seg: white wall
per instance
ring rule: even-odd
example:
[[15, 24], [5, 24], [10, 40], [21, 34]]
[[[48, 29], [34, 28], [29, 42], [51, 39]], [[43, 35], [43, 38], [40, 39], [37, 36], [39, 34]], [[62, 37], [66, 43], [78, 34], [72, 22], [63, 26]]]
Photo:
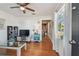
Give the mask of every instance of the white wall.
[[41, 36], [40, 38], [41, 38], [40, 42], [42, 39], [42, 20], [50, 20], [48, 19], [52, 20], [53, 17], [51, 16], [30, 16], [32, 17], [29, 16], [27, 17], [20, 17], [17, 19], [22, 21], [18, 22], [23, 24], [21, 26], [20, 24], [20, 29], [30, 29], [30, 37], [32, 33], [32, 30], [36, 28], [37, 26], [38, 21], [40, 21], [40, 24], [41, 28], [39, 28]]
[[[34, 24], [38, 22], [39, 21], [43, 20], [47, 20], [52, 19], [52, 16], [30, 16], [26, 17], [18, 17], [18, 19], [22, 21], [19, 22], [22, 23], [24, 27], [26, 28], [30, 28], [30, 29], [34, 28]], [[21, 27], [19, 28], [22, 28], [22, 24]], [[24, 25], [25, 25], [26, 26], [24, 26]]]
[[54, 27], [53, 29], [54, 24], [53, 23], [53, 19], [49, 22], [48, 23], [48, 35], [52, 42], [53, 35], [53, 31]]
[[[5, 29], [0, 30], [0, 43], [3, 44], [1, 43], [5, 44], [3, 43], [7, 42], [7, 26], [18, 26], [20, 30], [21, 29], [30, 29], [31, 32], [29, 33], [32, 34], [32, 32], [33, 28], [34, 29], [37, 24], [37, 22], [43, 20], [47, 20], [52, 19], [52, 16], [33, 16], [29, 17], [31, 16], [26, 17], [28, 16], [24, 17], [16, 17], [12, 15], [0, 10], [0, 18], [6, 19], [5, 20]], [[41, 26], [41, 23], [40, 24]], [[35, 26], [35, 24], [36, 24], [36, 25]], [[41, 38], [42, 38], [42, 37], [41, 36]]]
[[2, 44], [6, 42], [7, 42], [7, 26], [18, 26], [18, 20], [16, 19], [17, 18], [9, 14], [2, 11], [0, 11], [0, 18], [6, 19], [5, 20], [5, 25], [4, 29], [1, 29], [0, 32], [0, 44]]
[[55, 36], [51, 39], [53, 39], [52, 43], [53, 41], [53, 49], [51, 50], [56, 50], [57, 52], [57, 47], [58, 43], [57, 45], [56, 35], [57, 29], [56, 30], [57, 26], [57, 13], [55, 11], [54, 22], [54, 34], [53, 35]]

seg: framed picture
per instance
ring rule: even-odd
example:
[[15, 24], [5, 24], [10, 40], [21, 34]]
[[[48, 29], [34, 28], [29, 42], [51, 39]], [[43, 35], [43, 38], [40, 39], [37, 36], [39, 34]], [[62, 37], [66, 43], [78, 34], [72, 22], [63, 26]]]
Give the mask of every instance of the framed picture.
[[57, 17], [57, 33], [58, 39], [64, 39], [64, 9], [61, 9], [58, 14]]
[[5, 23], [5, 19], [1, 18], [0, 19], [0, 29], [4, 29]]

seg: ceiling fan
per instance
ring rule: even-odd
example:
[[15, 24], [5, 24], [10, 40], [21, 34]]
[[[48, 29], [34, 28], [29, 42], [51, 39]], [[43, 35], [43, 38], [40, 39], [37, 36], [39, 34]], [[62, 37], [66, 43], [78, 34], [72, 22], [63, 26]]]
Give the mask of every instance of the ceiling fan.
[[26, 13], [26, 9], [30, 11], [35, 12], [35, 10], [28, 7], [26, 6], [31, 3], [17, 3], [17, 6], [9, 7], [13, 9], [14, 8], [18, 8], [23, 11], [24, 15]]

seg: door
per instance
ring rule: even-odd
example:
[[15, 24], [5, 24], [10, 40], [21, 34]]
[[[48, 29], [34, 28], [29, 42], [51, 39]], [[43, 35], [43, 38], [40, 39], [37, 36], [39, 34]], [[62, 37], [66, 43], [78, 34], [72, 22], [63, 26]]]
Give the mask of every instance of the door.
[[71, 43], [72, 47], [72, 56], [79, 56], [79, 4], [77, 3], [73, 3], [72, 6], [72, 39], [70, 43]]
[[48, 22], [43, 20], [42, 25], [42, 38], [44, 38], [47, 34], [48, 36]]

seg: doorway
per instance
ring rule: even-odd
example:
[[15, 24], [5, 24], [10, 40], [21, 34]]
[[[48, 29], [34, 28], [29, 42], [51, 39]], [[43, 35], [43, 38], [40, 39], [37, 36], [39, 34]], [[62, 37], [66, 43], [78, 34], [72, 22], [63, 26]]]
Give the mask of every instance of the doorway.
[[50, 20], [42, 20], [42, 38], [44, 38], [46, 36], [51, 37], [52, 35], [52, 28], [51, 24], [52, 26], [52, 21]]
[[47, 23], [42, 23], [42, 37], [45, 37], [45, 35], [48, 35], [48, 23], [46, 22]]

